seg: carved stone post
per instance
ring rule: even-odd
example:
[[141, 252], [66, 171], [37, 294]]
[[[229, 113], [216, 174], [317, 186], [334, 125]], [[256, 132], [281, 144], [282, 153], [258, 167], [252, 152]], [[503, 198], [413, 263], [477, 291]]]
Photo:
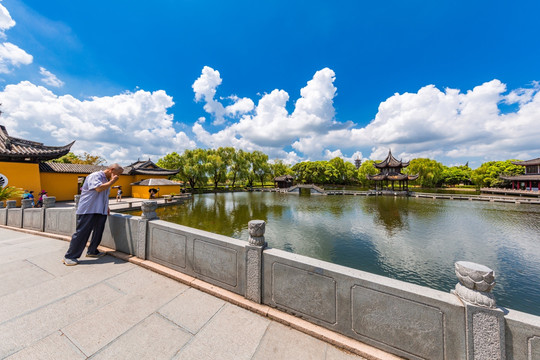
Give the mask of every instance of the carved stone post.
[[153, 200], [143, 201], [141, 205], [142, 213], [141, 218], [138, 223], [139, 232], [139, 236], [137, 240], [137, 245], [136, 256], [142, 259], [146, 259], [146, 248], [147, 240], [148, 224], [149, 220], [158, 220], [159, 218], [155, 211], [157, 208], [157, 201]]
[[21, 207], [22, 209], [31, 208], [33, 203], [33, 200], [29, 199], [22, 199], [21, 202]]
[[43, 208], [48, 208], [55, 207], [56, 197], [52, 196], [49, 196], [43, 199]]
[[153, 200], [149, 200], [147, 201], [143, 201], [141, 206], [142, 212], [142, 218], [145, 219], [150, 220], [159, 219], [155, 211], [157, 208], [157, 201]]
[[4, 206], [4, 201], [0, 201], [0, 209], [4, 208], [5, 204]]
[[249, 239], [249, 243], [246, 250], [246, 298], [260, 304], [262, 300], [261, 292], [262, 294], [262, 254], [263, 250], [266, 245], [264, 237], [265, 229], [265, 221], [261, 220], [253, 220], [248, 222]]
[[76, 211], [78, 208], [79, 203], [80, 199], [80, 195], [75, 195], [74, 198], [74, 207]]
[[16, 206], [16, 200], [7, 200], [6, 203], [6, 208], [15, 208]]
[[466, 318], [467, 360], [490, 360], [497, 359], [506, 360], [505, 343], [505, 321], [503, 311], [496, 307], [496, 303], [491, 291], [495, 285], [495, 278], [494, 271], [486, 266], [470, 262], [462, 261], [455, 262], [455, 272], [459, 282], [456, 287], [452, 292], [461, 299], [465, 306]]

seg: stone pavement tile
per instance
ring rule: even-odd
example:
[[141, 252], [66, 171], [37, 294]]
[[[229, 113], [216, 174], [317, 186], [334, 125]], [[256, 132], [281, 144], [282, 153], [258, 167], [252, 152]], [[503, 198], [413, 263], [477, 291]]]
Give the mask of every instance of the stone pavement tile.
[[196, 336], [177, 355], [174, 359], [194, 359], [201, 360], [205, 359], [212, 360], [216, 359], [225, 360], [229, 359], [234, 360], [251, 359], [270, 322], [270, 320], [234, 305], [226, 304]]
[[6, 263], [19, 260], [23, 260], [33, 256], [52, 252], [64, 246], [65, 246], [62, 241], [37, 237], [33, 237], [28, 241], [17, 240], [18, 243], [2, 248], [2, 253], [0, 253], [0, 264]]
[[196, 289], [191, 288], [178, 296], [159, 310], [160, 314], [187, 330], [192, 334], [196, 334], [221, 308], [226, 302]]
[[92, 313], [89, 313], [78, 321], [62, 329], [62, 330], [85, 355], [90, 356], [117, 338], [171, 300], [184, 290], [184, 286], [168, 278], [161, 277], [160, 281], [155, 282], [142, 285], [140, 292], [126, 295], [116, 301], [109, 304]]
[[87, 358], [72, 344], [70, 340], [59, 331], [56, 332], [29, 346], [9, 357], [5, 360], [79, 360], [79, 359], [83, 360]]
[[156, 284], [165, 281], [170, 283], [174, 282], [178, 287], [180, 289], [184, 291], [188, 289], [188, 286], [167, 278], [161, 275], [138, 266], [134, 266], [132, 269], [107, 280], [106, 283], [125, 294], [147, 293], [148, 284]]
[[92, 357], [93, 360], [104, 360], [113, 359], [117, 360], [126, 359], [171, 359], [178, 351], [183, 346], [193, 337], [190, 334], [158, 314], [153, 314], [132, 328]]
[[121, 261], [109, 256], [98, 259], [102, 262], [96, 263], [91, 266], [81, 265], [66, 268], [73, 269], [73, 273], [24, 289], [0, 297], [0, 324], [6, 321], [38, 308], [91, 286], [129, 269], [135, 267], [135, 265]]
[[366, 360], [366, 359], [357, 355], [343, 351], [327, 343], [326, 360]]
[[0, 358], [14, 353], [45, 337], [67, 325], [81, 318], [86, 314], [91, 313], [118, 298], [121, 294], [105, 284], [97, 284], [97, 285], [55, 302], [30, 313], [7, 322], [0, 325]]
[[40, 254], [35, 256], [29, 257], [26, 260], [31, 263], [56, 276], [62, 276], [70, 274], [76, 271], [82, 270], [85, 266], [77, 267], [68, 267], [63, 264], [62, 260], [68, 248], [68, 243], [66, 242], [64, 247], [48, 253], [44, 254]]
[[[53, 275], [27, 261], [18, 261], [0, 265], [0, 297], [9, 293], [25, 288], [53, 279]], [[5, 266], [10, 265], [12, 266]]]
[[300, 360], [325, 360], [326, 343], [279, 323], [272, 321], [263, 337], [257, 350], [252, 359], [255, 360], [295, 359]]

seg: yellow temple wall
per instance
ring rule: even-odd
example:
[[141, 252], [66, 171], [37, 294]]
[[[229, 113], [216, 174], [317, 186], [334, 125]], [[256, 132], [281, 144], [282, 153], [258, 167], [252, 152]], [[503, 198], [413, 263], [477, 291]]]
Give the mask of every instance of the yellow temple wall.
[[[12, 186], [25, 190], [34, 191], [34, 196], [37, 200], [39, 192], [42, 191], [39, 173], [39, 165], [32, 163], [2, 162], [0, 162], [0, 173], [4, 175], [8, 178], [8, 182], [7, 186]], [[14, 198], [13, 200], [17, 200], [17, 206], [20, 206], [20, 202], [21, 198]]]
[[159, 188], [159, 191], [156, 197], [162, 197], [165, 195], [175, 194], [177, 195], [181, 193], [181, 185], [170, 185], [154, 186], [136, 185], [132, 185], [132, 196], [138, 198], [149, 199], [150, 195], [149, 190], [152, 188]]

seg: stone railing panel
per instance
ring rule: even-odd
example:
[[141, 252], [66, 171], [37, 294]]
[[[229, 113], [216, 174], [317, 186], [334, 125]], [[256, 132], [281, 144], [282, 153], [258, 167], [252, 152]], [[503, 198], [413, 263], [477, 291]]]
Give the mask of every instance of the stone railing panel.
[[7, 219], [7, 209], [5, 208], [0, 208], [0, 225], [6, 225]]
[[7, 214], [7, 226], [22, 228], [22, 223], [23, 219], [22, 217], [23, 213], [23, 209], [19, 208], [9, 208]]
[[173, 224], [164, 221], [156, 220], [148, 223], [147, 259], [156, 262], [239, 294], [245, 295], [245, 249], [247, 242], [234, 239], [200, 230]]
[[44, 209], [40, 208], [26, 208], [23, 212], [23, 228], [27, 229], [39, 231], [43, 231], [43, 223], [44, 219], [43, 214]]
[[506, 354], [508, 359], [519, 360], [527, 360], [540, 359], [540, 317], [525, 313], [513, 310], [508, 310], [508, 312], [505, 316], [505, 322]]
[[463, 304], [453, 295], [321, 261], [274, 249], [263, 251], [263, 303], [281, 309], [332, 330], [390, 352], [411, 359], [463, 359], [466, 353], [465, 316]]
[[75, 224], [74, 208], [44, 208], [45, 214], [45, 232], [48, 232], [63, 235], [70, 236], [74, 233], [76, 222]]
[[111, 214], [108, 218], [103, 235], [102, 243], [101, 244], [107, 247], [132, 255], [137, 255], [137, 242], [139, 235], [139, 228], [138, 224], [140, 217], [120, 214]]

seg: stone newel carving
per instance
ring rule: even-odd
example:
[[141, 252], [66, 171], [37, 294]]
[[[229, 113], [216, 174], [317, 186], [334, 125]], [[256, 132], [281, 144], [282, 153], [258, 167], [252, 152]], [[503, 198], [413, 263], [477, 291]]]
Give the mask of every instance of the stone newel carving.
[[464, 301], [474, 305], [492, 308], [496, 308], [496, 303], [491, 291], [495, 285], [495, 278], [494, 271], [486, 266], [470, 262], [462, 261], [455, 262], [455, 272], [459, 282], [456, 286], [454, 293]]
[[15, 208], [16, 206], [16, 200], [7, 200], [6, 203], [6, 208]]
[[142, 218], [145, 219], [150, 220], [159, 219], [155, 211], [157, 208], [157, 201], [151, 200], [149, 201], [143, 201], [141, 207], [143, 213], [142, 214]]
[[266, 245], [264, 236], [265, 230], [265, 221], [261, 220], [251, 220], [248, 224], [249, 236], [249, 243], [246, 249], [246, 298], [255, 302], [260, 303], [262, 302], [261, 290], [262, 286], [262, 254], [263, 250]]
[[505, 321], [503, 311], [497, 308], [494, 296], [490, 293], [495, 285], [495, 278], [494, 271], [486, 266], [470, 262], [462, 261], [455, 262], [455, 272], [459, 282], [452, 292], [462, 300], [465, 306], [466, 322], [467, 352], [467, 358], [473, 360], [490, 360], [494, 359], [503, 360], [506, 358], [505, 346]]
[[80, 195], [75, 195], [74, 198], [74, 205], [75, 209], [78, 209], [78, 205], [80, 200]]
[[3, 208], [4, 208], [4, 201], [0, 201], [0, 209]]
[[249, 235], [250, 235], [249, 239], [249, 243], [250, 245], [259, 246], [263, 246], [265, 243], [264, 235], [265, 231], [265, 225], [266, 225], [265, 221], [261, 220], [251, 220], [248, 224]]
[[33, 203], [34, 202], [30, 199], [25, 199], [21, 200], [21, 207], [22, 209], [31, 208]]
[[49, 196], [43, 199], [43, 208], [48, 208], [55, 207], [56, 197], [52, 196]]

